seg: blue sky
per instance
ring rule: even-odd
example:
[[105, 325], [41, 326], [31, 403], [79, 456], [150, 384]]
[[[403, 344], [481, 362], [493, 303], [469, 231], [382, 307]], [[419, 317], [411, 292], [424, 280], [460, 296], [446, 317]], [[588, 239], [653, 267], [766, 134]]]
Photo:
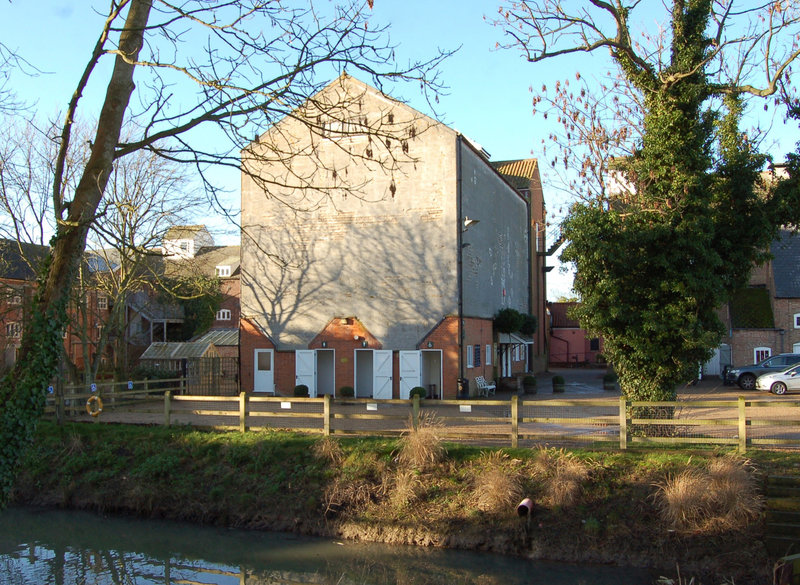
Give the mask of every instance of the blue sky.
[[[496, 42], [502, 41], [502, 31], [487, 22], [495, 16], [498, 3], [494, 0], [375, 0], [370, 20], [376, 24], [391, 24], [391, 40], [401, 61], [429, 56], [437, 49], [461, 49], [441, 66], [441, 79], [450, 89], [440, 98], [437, 111], [443, 121], [481, 144], [495, 160], [540, 156], [540, 139], [550, 131], [545, 121], [532, 115], [531, 88], [572, 77], [578, 69], [585, 75], [601, 75], [609, 68], [605, 56], [590, 57], [586, 55], [539, 64], [528, 64], [518, 52], [495, 49]], [[21, 98], [36, 102], [40, 115], [50, 115], [65, 108], [85, 64], [102, 18], [85, 6], [95, 5], [105, 10], [107, 2], [76, 2], [72, 0], [40, 0], [36, 2], [14, 0], [0, 5], [0, 39], [46, 73], [33, 77], [15, 77], [15, 85]], [[551, 217], [559, 217], [570, 200], [548, 185], [547, 167], [542, 167], [547, 206]], [[776, 120], [775, 134], [782, 140], [772, 152], [779, 158], [794, 146], [797, 125], [783, 126], [782, 120]], [[551, 298], [570, 292], [571, 276], [554, 271], [549, 274]], [[426, 113], [430, 111], [415, 89], [409, 86], [399, 96]], [[99, 101], [103, 83], [89, 88], [85, 99]], [[238, 177], [232, 174], [229, 178], [233, 201], [238, 197]], [[645, 13], [644, 18], [654, 23], [655, 15]]]

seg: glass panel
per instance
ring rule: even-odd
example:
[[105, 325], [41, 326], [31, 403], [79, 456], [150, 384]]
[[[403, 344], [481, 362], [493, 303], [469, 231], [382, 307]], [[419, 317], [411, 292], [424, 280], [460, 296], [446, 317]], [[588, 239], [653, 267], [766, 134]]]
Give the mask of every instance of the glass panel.
[[272, 354], [267, 351], [257, 352], [258, 371], [271, 371], [271, 360]]

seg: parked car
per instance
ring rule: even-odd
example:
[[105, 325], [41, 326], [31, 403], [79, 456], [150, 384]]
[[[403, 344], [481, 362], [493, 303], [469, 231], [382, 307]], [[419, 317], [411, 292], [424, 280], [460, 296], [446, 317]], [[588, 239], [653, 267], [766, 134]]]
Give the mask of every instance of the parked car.
[[741, 389], [751, 390], [756, 387], [756, 381], [759, 376], [765, 374], [784, 370], [793, 365], [800, 363], [800, 354], [790, 353], [772, 356], [758, 363], [731, 369], [727, 371], [726, 381], [730, 383], [737, 383]]
[[756, 379], [756, 390], [769, 391], [780, 396], [790, 391], [800, 391], [800, 364], [799, 364], [782, 371], [765, 374]]

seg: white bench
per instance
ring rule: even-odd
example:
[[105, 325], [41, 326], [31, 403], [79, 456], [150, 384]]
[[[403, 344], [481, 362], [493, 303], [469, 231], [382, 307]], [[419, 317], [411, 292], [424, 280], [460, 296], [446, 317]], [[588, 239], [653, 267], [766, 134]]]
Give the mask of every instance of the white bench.
[[495, 394], [496, 386], [494, 383], [491, 384], [487, 382], [483, 376], [477, 376], [475, 380], [479, 395], [482, 396], [489, 396]]

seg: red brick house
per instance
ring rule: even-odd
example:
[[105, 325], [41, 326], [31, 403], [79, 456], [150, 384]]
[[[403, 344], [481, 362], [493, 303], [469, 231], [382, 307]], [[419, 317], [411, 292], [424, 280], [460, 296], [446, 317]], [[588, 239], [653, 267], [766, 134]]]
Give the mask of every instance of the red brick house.
[[586, 364], [597, 365], [604, 364], [606, 360], [602, 359], [603, 345], [602, 337], [594, 337], [589, 335], [586, 330], [581, 327], [579, 322], [570, 316], [570, 309], [575, 306], [577, 302], [552, 302], [548, 304], [550, 315], [550, 345], [549, 364], [554, 367], [582, 365]]
[[294, 115], [281, 120], [242, 152], [241, 374], [242, 390], [289, 395], [296, 384], [308, 385], [311, 395], [337, 394], [343, 386], [353, 386], [357, 397], [408, 398], [411, 387], [424, 386], [432, 397], [456, 398], [460, 379], [467, 379], [474, 391], [474, 377], [512, 377], [544, 364], [545, 344], [518, 336], [502, 338], [493, 330], [493, 318], [503, 307], [538, 316], [543, 323], [544, 299], [543, 241], [539, 238], [545, 220], [538, 167], [532, 159], [494, 167], [484, 150], [461, 134], [345, 74], [322, 90]]
[[800, 236], [789, 230], [782, 230], [779, 238], [771, 244], [772, 259], [761, 266], [755, 267], [751, 275], [749, 287], [737, 293], [719, 313], [726, 328], [726, 333], [714, 357], [703, 369], [705, 375], [713, 376], [721, 374], [721, 370], [727, 365], [739, 366], [754, 363], [778, 353], [800, 353]]

